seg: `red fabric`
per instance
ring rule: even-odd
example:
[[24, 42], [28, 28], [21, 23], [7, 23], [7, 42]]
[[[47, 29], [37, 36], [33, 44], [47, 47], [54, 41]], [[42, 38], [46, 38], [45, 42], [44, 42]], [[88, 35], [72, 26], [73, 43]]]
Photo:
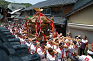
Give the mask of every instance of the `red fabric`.
[[30, 46], [28, 49], [28, 52], [30, 52]]
[[88, 59], [86, 56], [85, 61], [89, 61], [89, 57]]
[[81, 42], [79, 43], [82, 43], [82, 39]]
[[61, 61], [64, 61], [62, 59], [64, 58], [64, 48], [62, 52], [61, 48], [60, 47], [60, 50], [62, 54], [62, 58], [58, 58], [62, 60]]
[[[39, 48], [40, 48], [42, 52], [43, 54], [43, 50], [40, 46]], [[44, 59], [45, 57], [44, 56], [40, 59]]]
[[14, 32], [11, 34], [14, 35]]
[[88, 42], [85, 44], [88, 45]]
[[53, 38], [55, 37], [54, 32], [54, 26], [53, 28], [54, 25], [52, 21], [52, 26]]

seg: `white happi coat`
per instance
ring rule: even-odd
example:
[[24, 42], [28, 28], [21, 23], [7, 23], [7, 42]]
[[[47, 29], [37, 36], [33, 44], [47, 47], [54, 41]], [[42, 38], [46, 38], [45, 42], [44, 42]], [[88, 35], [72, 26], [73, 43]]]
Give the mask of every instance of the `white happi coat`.
[[63, 61], [64, 56], [65, 52], [63, 47], [62, 51], [59, 47], [56, 51], [58, 52], [58, 54], [57, 61]]
[[87, 56], [83, 55], [81, 56], [80, 56], [78, 60], [81, 61], [93, 61], [92, 57], [88, 55]]
[[33, 54], [37, 53], [37, 49], [36, 46], [35, 47], [33, 43], [30, 48], [31, 50], [31, 54]]
[[41, 61], [46, 61], [44, 51], [41, 47], [38, 47], [37, 52], [40, 56], [41, 57]]
[[30, 52], [30, 50], [31, 42], [27, 43], [29, 42], [25, 42], [25, 44], [26, 44], [28, 48], [28, 52]]
[[47, 52], [47, 60], [50, 61], [55, 61], [54, 55], [53, 57], [50, 53], [49, 55], [49, 52]]
[[54, 46], [49, 44], [50, 43], [47, 43], [47, 47], [54, 49]]
[[18, 38], [20, 39], [20, 43], [23, 44], [25, 44], [25, 40], [22, 38]]

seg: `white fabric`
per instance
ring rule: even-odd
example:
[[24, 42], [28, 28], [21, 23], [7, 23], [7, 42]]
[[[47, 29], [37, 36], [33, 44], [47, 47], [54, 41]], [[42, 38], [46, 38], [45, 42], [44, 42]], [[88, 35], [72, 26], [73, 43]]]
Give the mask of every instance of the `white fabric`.
[[51, 39], [52, 37], [52, 35], [48, 35], [50, 36]]
[[43, 51], [39, 48], [38, 47], [37, 52], [40, 56], [41, 60], [41, 61], [45, 61], [47, 60], [41, 58], [45, 57], [44, 51], [42, 52]]
[[36, 47], [32, 44], [30, 48], [31, 50], [31, 54], [35, 53], [36, 49]]
[[52, 55], [51, 56], [47, 51], [47, 60], [50, 61], [55, 61], [55, 60], [54, 56], [53, 58]]
[[87, 40], [82, 39], [83, 44], [84, 43], [87, 43], [89, 41]]
[[78, 60], [81, 61], [93, 61], [92, 57], [88, 55], [87, 56], [83, 55], [84, 56], [80, 56]]
[[[60, 61], [61, 61], [60, 57], [61, 59], [62, 57], [62, 52], [63, 52], [63, 56], [64, 58], [65, 50], [63, 48], [61, 53], [61, 51], [59, 47], [56, 51], [58, 52], [58, 55], [57, 60]], [[63, 58], [62, 60], [63, 61]]]
[[25, 40], [22, 38], [19, 38], [22, 45], [23, 44], [25, 43]]
[[93, 52], [88, 50], [87, 53], [91, 54], [92, 56], [93, 54]]
[[47, 47], [54, 49], [53, 46], [52, 46], [48, 43], [47, 42]]

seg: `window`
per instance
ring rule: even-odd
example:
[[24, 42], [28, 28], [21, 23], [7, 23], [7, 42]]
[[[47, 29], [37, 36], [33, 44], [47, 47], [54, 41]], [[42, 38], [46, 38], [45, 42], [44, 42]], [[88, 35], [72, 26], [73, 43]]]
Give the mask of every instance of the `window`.
[[40, 13], [43, 13], [45, 15], [51, 15], [51, 9], [42, 9], [44, 10]]
[[26, 15], [26, 12], [24, 12], [24, 15]]

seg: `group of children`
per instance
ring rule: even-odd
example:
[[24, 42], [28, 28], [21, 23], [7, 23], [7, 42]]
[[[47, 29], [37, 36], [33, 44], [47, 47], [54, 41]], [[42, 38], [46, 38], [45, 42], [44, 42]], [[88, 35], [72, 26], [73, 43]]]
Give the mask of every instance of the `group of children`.
[[[35, 38], [29, 38], [27, 33], [26, 28], [16, 27], [17, 26], [11, 27], [10, 25], [5, 27], [13, 34], [11, 35], [15, 35], [15, 37], [20, 39], [20, 44], [26, 44], [28, 47], [28, 51], [32, 54], [38, 53], [40, 55], [41, 59], [41, 61], [68, 61], [68, 58], [72, 59], [70, 60], [73, 61], [75, 60], [75, 56], [79, 55], [78, 54], [78, 48], [80, 47], [80, 43], [82, 39], [79, 38], [79, 36], [74, 37], [76, 38], [72, 38], [69, 36], [65, 37], [61, 34], [63, 33], [61, 33], [57, 36], [54, 38], [52, 37], [52, 33], [50, 33], [50, 34], [47, 38], [47, 40], [44, 40], [42, 37], [40, 43], [38, 40], [37, 42]], [[82, 56], [79, 57], [79, 61], [85, 61], [83, 60], [87, 61], [93, 60], [91, 59], [93, 58], [89, 55], [93, 54], [91, 50], [88, 50], [87, 53], [89, 54], [87, 58], [87, 56], [83, 56], [83, 58], [82, 60]]]

